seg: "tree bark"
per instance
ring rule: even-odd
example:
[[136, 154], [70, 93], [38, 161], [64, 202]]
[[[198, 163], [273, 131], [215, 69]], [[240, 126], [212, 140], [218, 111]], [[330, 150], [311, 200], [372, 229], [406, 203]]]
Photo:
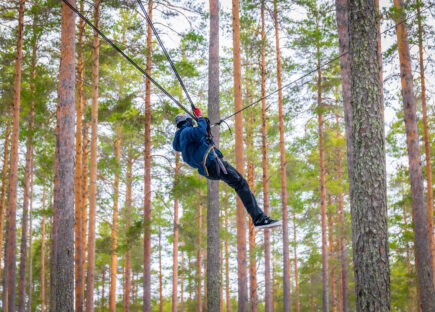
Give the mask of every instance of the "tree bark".
[[[9, 154], [9, 143], [11, 127], [11, 123], [12, 122], [8, 121], [6, 127], [4, 146], [3, 166], [2, 171], [2, 183], [0, 203], [0, 242], [3, 242], [4, 228], [5, 209], [6, 199], [6, 184], [8, 180], [7, 178], [8, 174]], [[3, 254], [2, 251], [3, 247], [3, 243], [0, 243], [0, 263]], [[1, 264], [0, 266], [0, 278], [1, 276]]]
[[202, 312], [202, 297], [201, 293], [202, 271], [202, 251], [201, 253], [202, 247], [202, 231], [203, 233], [202, 224], [202, 193], [200, 188], [199, 192], [198, 211], [198, 221], [197, 244], [198, 244], [197, 251], [197, 259], [196, 278], [197, 282], [196, 293], [196, 309], [198, 312]]
[[28, 292], [27, 311], [31, 311], [32, 306], [33, 286], [33, 255], [32, 257], [33, 249], [33, 190], [34, 182], [33, 178], [34, 162], [34, 158], [32, 154], [31, 165], [31, 171], [30, 190], [29, 219], [29, 250], [28, 273]]
[[[132, 174], [133, 160], [131, 149], [128, 152], [127, 166], [126, 189], [126, 231], [127, 233], [131, 225], [132, 205], [132, 192], [133, 172]], [[131, 268], [131, 251], [132, 250], [128, 249], [125, 256], [125, 275], [124, 298], [124, 312], [130, 312], [130, 305], [131, 301], [130, 296], [131, 289], [134, 288], [131, 284], [131, 277], [130, 275], [132, 271]]]
[[41, 286], [40, 294], [41, 304], [41, 312], [45, 312], [45, 235], [46, 231], [45, 218], [46, 211], [45, 213], [46, 189], [44, 185], [43, 187], [42, 208], [43, 212], [41, 224], [41, 230], [42, 234], [41, 235], [41, 265], [40, 270], [41, 270], [40, 274]]
[[114, 182], [113, 214], [111, 239], [112, 239], [111, 253], [110, 272], [110, 280], [109, 303], [109, 312], [116, 312], [116, 285], [117, 263], [117, 253], [116, 251], [118, 243], [118, 216], [119, 194], [119, 178], [120, 172], [121, 150], [121, 124], [117, 125], [116, 134], [115, 148], [116, 164]]
[[[335, 251], [334, 244], [333, 225], [334, 225], [332, 212], [331, 212], [327, 214], [328, 220], [328, 230], [329, 250], [328, 261], [330, 262], [334, 262], [333, 259]], [[337, 302], [335, 278], [335, 269], [333, 265], [332, 267], [331, 265], [329, 275], [330, 273], [330, 278], [331, 300], [331, 311], [333, 312], [337, 312]], [[331, 203], [331, 197], [329, 194], [328, 199], [328, 204], [330, 207]]]
[[[144, 259], [143, 298], [143, 312], [151, 312], [151, 132], [151, 82], [149, 79], [145, 79], [145, 136], [144, 145], [145, 149], [144, 164], [144, 246]], [[148, 23], [147, 32], [147, 42], [146, 65], [146, 70], [148, 74], [151, 74], [151, 62], [152, 40], [152, 31], [150, 26]], [[152, 10], [153, 0], [148, 1], [148, 15], [152, 21]]]
[[[84, 259], [83, 248], [83, 218], [82, 214], [83, 212], [82, 201], [83, 197], [82, 176], [82, 154], [83, 150], [82, 143], [82, 132], [83, 84], [84, 74], [83, 69], [84, 55], [83, 51], [84, 21], [80, 18], [78, 29], [79, 29], [78, 48], [77, 73], [76, 110], [77, 111], [75, 141], [76, 139], [75, 154], [75, 174], [74, 178], [75, 186], [75, 312], [83, 312], [84, 294], [83, 257]], [[83, 12], [83, 0], [80, 0], [80, 12]]]
[[8, 199], [7, 222], [7, 231], [5, 257], [5, 289], [4, 287], [5, 299], [4, 305], [7, 312], [15, 312], [16, 306], [15, 300], [16, 292], [15, 288], [16, 286], [16, 217], [17, 195], [18, 165], [19, 157], [18, 153], [19, 137], [19, 126], [21, 78], [23, 35], [25, 0], [20, 0], [19, 5], [18, 29], [17, 30], [17, 44], [15, 70], [14, 85], [13, 112], [13, 122], [11, 142], [11, 146]]
[[[414, 284], [411, 275], [412, 277], [412, 269], [410, 261], [410, 257], [409, 244], [408, 240], [406, 240], [405, 245], [406, 256], [407, 264], [408, 281], [409, 293], [409, 298], [410, 306], [409, 304], [410, 312], [414, 312], [415, 311], [414, 300], [414, 296], [413, 289], [412, 285]], [[406, 212], [405, 205], [403, 207], [403, 220], [404, 224], [403, 231], [404, 231], [403, 235], [405, 235], [408, 225]]]
[[[220, 260], [220, 237], [219, 200], [219, 182], [215, 181], [207, 180], [207, 256], [207, 310], [210, 312], [219, 312], [220, 310]], [[208, 80], [208, 115], [211, 120], [220, 120], [219, 101], [219, 13], [219, 0], [209, 0], [210, 12], [210, 32], [209, 55]], [[219, 147], [219, 127], [213, 127], [212, 132], [216, 146]]]
[[[74, 307], [74, 142], [75, 104], [75, 14], [62, 1], [62, 18], [61, 45], [58, 93], [58, 102], [56, 136], [55, 171], [54, 198], [54, 246], [53, 255], [54, 259], [53, 283], [50, 293], [54, 298], [52, 307], [53, 311], [73, 311]], [[70, 1], [74, 7], [76, 1]]]
[[[317, 71], [317, 103], [318, 125], [318, 131], [319, 137], [318, 141], [319, 153], [320, 181], [320, 199], [321, 221], [322, 243], [322, 312], [329, 312], [329, 296], [328, 291], [329, 287], [328, 282], [328, 265], [327, 232], [326, 199], [325, 165], [324, 137], [323, 120], [323, 115], [322, 82], [321, 60], [320, 47], [320, 43], [318, 39], [316, 43]], [[316, 22], [316, 31], [320, 32], [319, 28], [318, 13], [316, 6], [315, 16]]]
[[[179, 220], [178, 214], [179, 206], [179, 202], [176, 197], [174, 200], [174, 211], [173, 218], [174, 216], [173, 233], [173, 261], [172, 268], [173, 272], [172, 277], [172, 312], [177, 312], [178, 298], [178, 290], [177, 292], [178, 284], [178, 243], [179, 233], [178, 229], [179, 225], [178, 224]], [[177, 185], [179, 172], [180, 168], [180, 153], [176, 152], [175, 164], [174, 177], [174, 190]]]
[[[239, 197], [237, 195], [236, 204], [236, 216], [237, 238], [237, 253], [238, 275], [238, 312], [247, 312], [248, 308], [247, 266], [246, 231], [245, 209]], [[232, 18], [233, 40], [233, 57], [234, 79], [234, 110], [239, 111], [242, 107], [241, 72], [240, 45], [240, 32], [239, 9], [239, 0], [232, 0]], [[236, 168], [243, 176], [244, 172], [244, 157], [243, 134], [243, 124], [242, 113], [240, 113], [235, 116], [235, 144]]]
[[415, 242], [417, 254], [417, 269], [418, 279], [420, 286], [420, 292], [421, 306], [423, 311], [435, 311], [435, 294], [429, 240], [427, 212], [424, 193], [422, 169], [420, 160], [421, 158], [417, 125], [416, 108], [413, 87], [413, 79], [411, 69], [411, 64], [408, 40], [407, 27], [403, 20], [403, 0], [394, 0], [394, 6], [400, 11], [400, 15], [397, 21], [396, 28], [400, 67], [402, 91], [402, 96], [404, 104], [405, 125], [406, 129], [408, 156], [411, 186], [412, 202], [414, 213], [414, 221]]
[[390, 275], [389, 264], [387, 204], [384, 136], [381, 101], [380, 69], [377, 50], [377, 12], [374, 0], [364, 2], [348, 1], [349, 17], [349, 46], [351, 89], [352, 121], [352, 142], [354, 167], [349, 171], [350, 177], [351, 211], [353, 242], [356, 303], [356, 311], [390, 311]]
[[423, 51], [423, 36], [421, 10], [420, 8], [422, 4], [420, 0], [417, 3], [417, 11], [418, 31], [419, 53], [420, 82], [421, 84], [421, 101], [423, 117], [424, 141], [426, 169], [427, 191], [427, 214], [430, 252], [431, 254], [431, 261], [434, 286], [435, 284], [435, 244], [433, 230], [434, 226], [433, 205], [433, 184], [432, 179], [431, 156], [430, 150], [431, 148], [429, 135], [427, 111], [426, 96], [426, 90], [425, 75]]
[[[83, 283], [85, 283], [85, 266], [86, 256], [87, 240], [88, 212], [87, 212], [89, 197], [89, 189], [88, 176], [89, 172], [88, 168], [89, 156], [89, 137], [88, 133], [89, 127], [89, 122], [86, 122], [83, 127], [83, 144], [82, 167], [82, 185], [83, 189], [82, 196], [82, 231], [83, 229], [82, 238], [82, 242], [83, 258], [82, 256], [83, 263], [82, 265], [83, 269], [82, 273], [83, 279]], [[88, 102], [85, 97], [83, 100], [83, 111], [86, 111], [88, 106]]]
[[[92, 57], [93, 61], [92, 76], [92, 98], [91, 121], [92, 134], [91, 139], [91, 150], [90, 173], [89, 200], [89, 219], [88, 242], [88, 253], [86, 293], [86, 312], [94, 312], [94, 292], [95, 270], [95, 242], [96, 210], [97, 181], [98, 133], [98, 92], [99, 70], [99, 46], [100, 46], [98, 34], [94, 31], [93, 38], [93, 44]], [[100, 22], [100, 0], [95, 0], [94, 5], [94, 24], [98, 29]]]
[[285, 312], [289, 312], [291, 309], [290, 279], [289, 248], [288, 212], [287, 209], [287, 189], [286, 166], [285, 146], [284, 129], [283, 104], [281, 73], [281, 59], [280, 55], [279, 32], [277, 1], [273, 0], [274, 8], [274, 23], [275, 31], [276, 51], [277, 71], [278, 95], [279, 133], [280, 131], [280, 162], [281, 184], [282, 219], [283, 227], [283, 297], [283, 301], [284, 305], [283, 310]]

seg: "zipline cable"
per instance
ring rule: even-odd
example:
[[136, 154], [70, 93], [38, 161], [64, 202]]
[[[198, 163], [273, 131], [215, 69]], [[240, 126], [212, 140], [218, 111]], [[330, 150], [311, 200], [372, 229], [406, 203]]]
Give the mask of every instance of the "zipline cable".
[[198, 118], [193, 114], [189, 112], [187, 108], [180, 103], [164, 88], [156, 81], [141, 67], [121, 50], [120, 48], [107, 37], [93, 24], [82, 14], [73, 6], [66, 0], [61, 0], [74, 12], [87, 24], [96, 32], [120, 54], [145, 76], [161, 91], [168, 97], [178, 106], [183, 110], [195, 120]]
[[196, 108], [183, 82], [171, 58], [157, 32], [151, 19], [146, 11], [142, 1], [140, 0], [136, 0], [139, 5], [141, 9], [157, 40], [167, 59], [170, 64], [173, 71], [180, 84], [190, 103], [193, 111], [197, 109]]
[[[265, 96], [260, 98], [252, 103], [248, 105], [226, 117], [213, 124], [212, 127], [219, 125], [225, 122], [230, 118], [255, 105], [262, 101], [264, 99], [266, 99], [275, 94], [281, 90], [285, 89], [299, 81], [314, 73], [344, 56], [350, 53], [347, 51], [340, 55], [324, 63], [319, 66], [296, 79], [285, 85], [277, 89]], [[379, 35], [382, 35], [403, 23], [410, 19], [415, 17], [419, 13], [415, 13], [414, 15], [409, 16], [398, 23], [396, 23], [392, 26], [388, 28]], [[429, 9], [435, 5], [433, 2], [432, 4], [422, 9], [421, 12], [425, 11], [425, 10]]]

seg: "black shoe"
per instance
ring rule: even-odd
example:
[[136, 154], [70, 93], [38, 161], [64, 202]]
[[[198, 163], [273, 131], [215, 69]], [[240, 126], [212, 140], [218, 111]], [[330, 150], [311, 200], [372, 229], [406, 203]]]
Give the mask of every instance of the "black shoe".
[[266, 217], [261, 220], [261, 221], [254, 223], [254, 226], [256, 230], [272, 228], [277, 227], [282, 225], [282, 222], [279, 220], [274, 220], [268, 217]]

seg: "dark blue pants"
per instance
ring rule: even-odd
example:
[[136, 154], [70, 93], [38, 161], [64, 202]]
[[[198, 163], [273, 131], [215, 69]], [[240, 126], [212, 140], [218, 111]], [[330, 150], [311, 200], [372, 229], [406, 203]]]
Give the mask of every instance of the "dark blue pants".
[[213, 180], [222, 180], [235, 190], [237, 194], [240, 198], [244, 205], [246, 210], [251, 217], [254, 223], [257, 221], [261, 221], [261, 219], [265, 217], [264, 213], [259, 207], [254, 196], [250, 190], [247, 182], [245, 178], [233, 167], [225, 161], [222, 162], [226, 169], [227, 173], [225, 174], [223, 170], [219, 166], [219, 165], [216, 159], [207, 167], [209, 174], [208, 179]]

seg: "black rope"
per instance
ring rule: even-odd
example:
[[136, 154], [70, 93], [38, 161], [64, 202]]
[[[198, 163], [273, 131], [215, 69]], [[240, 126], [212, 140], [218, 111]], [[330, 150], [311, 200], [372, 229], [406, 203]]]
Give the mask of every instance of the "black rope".
[[171, 58], [157, 32], [151, 19], [145, 9], [143, 4], [141, 0], [136, 0], [139, 5], [141, 9], [157, 40], [167, 59], [170, 64], [173, 71], [189, 101], [191, 105], [192, 110], [195, 112], [196, 108], [183, 82]]
[[83, 15], [73, 6], [66, 0], [61, 0], [73, 11], [83, 20], [108, 43], [119, 53], [128, 61], [138, 70], [145, 76], [161, 91], [168, 97], [178, 106], [182, 109], [188, 114], [195, 120], [198, 118], [192, 114], [180, 103], [165, 89], [150, 76], [147, 72], [128, 56], [114, 43], [107, 37], [94, 25]]
[[[265, 96], [260, 98], [254, 102], [248, 105], [228, 116], [220, 120], [212, 125], [212, 127], [220, 125], [228, 119], [257, 104], [263, 100], [268, 98], [281, 90], [285, 89], [299, 81], [303, 79], [339, 59], [344, 56], [350, 53], [347, 51], [332, 59], [310, 71], [300, 77], [281, 87], [272, 92]], [[383, 31], [380, 35], [384, 34], [410, 19], [415, 17], [419, 13], [415, 13], [414, 15], [409, 16], [401, 21], [402, 22], [397, 23]], [[421, 12], [425, 11], [425, 10], [429, 9], [435, 5], [435, 3], [433, 3], [421, 10]]]

